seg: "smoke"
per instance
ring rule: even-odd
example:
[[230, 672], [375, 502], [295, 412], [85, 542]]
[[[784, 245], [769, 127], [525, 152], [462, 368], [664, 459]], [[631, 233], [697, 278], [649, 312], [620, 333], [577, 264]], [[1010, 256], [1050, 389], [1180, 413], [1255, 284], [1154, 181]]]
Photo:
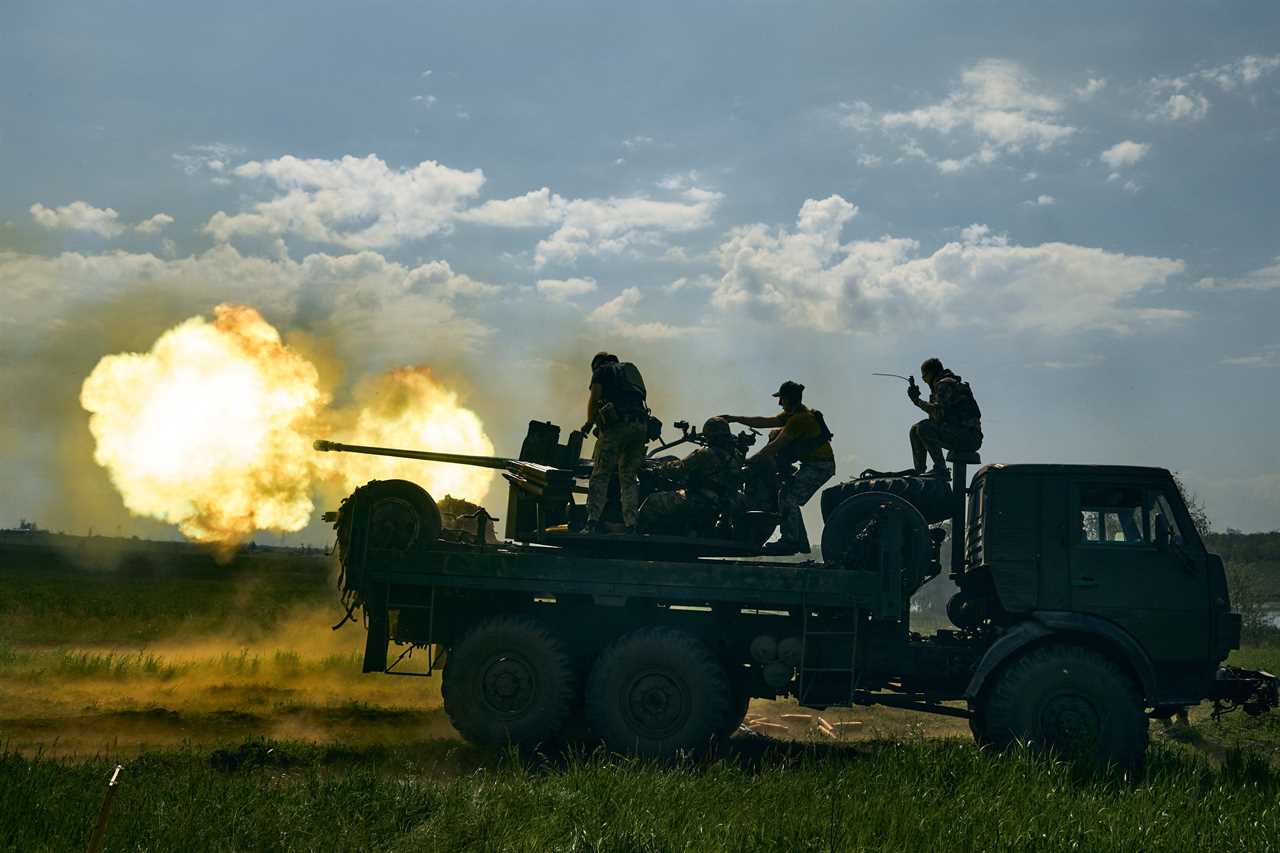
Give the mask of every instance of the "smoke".
[[400, 368], [369, 381], [358, 390], [361, 406], [351, 412], [331, 408], [316, 366], [284, 343], [277, 330], [250, 306], [218, 305], [213, 323], [197, 315], [164, 332], [148, 351], [102, 357], [84, 383], [80, 395], [95, 442], [94, 459], [108, 471], [128, 510], [138, 515], [172, 523], [188, 538], [230, 548], [261, 530], [293, 532], [303, 529], [313, 517], [312, 492], [320, 479], [337, 480], [347, 492], [369, 479], [402, 476], [420, 482], [430, 491], [481, 501], [492, 479], [490, 471], [452, 466], [427, 466], [366, 456], [317, 456], [309, 442], [321, 430], [346, 440], [375, 444], [421, 444], [450, 452], [490, 455], [493, 449], [476, 415], [458, 405], [456, 394], [438, 384], [427, 368]]

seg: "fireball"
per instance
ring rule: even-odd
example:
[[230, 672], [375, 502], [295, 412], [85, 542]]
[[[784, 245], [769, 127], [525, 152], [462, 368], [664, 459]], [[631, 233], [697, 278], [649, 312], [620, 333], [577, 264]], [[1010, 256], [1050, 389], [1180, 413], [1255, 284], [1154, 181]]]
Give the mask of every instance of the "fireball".
[[81, 398], [95, 442], [95, 460], [105, 468], [130, 512], [172, 523], [190, 539], [232, 548], [260, 531], [294, 532], [306, 526], [315, 512], [312, 494], [321, 481], [332, 480], [349, 490], [371, 478], [399, 477], [417, 482], [438, 496], [448, 493], [475, 501], [484, 499], [493, 478], [492, 471], [367, 457], [321, 457], [310, 448], [311, 439], [339, 423], [344, 440], [487, 455], [494, 451], [477, 415], [459, 405], [457, 394], [438, 383], [426, 368], [401, 368], [365, 383], [357, 397], [361, 404], [350, 410], [332, 410], [315, 365], [283, 342], [280, 333], [249, 306], [219, 305], [213, 322], [194, 316], [163, 334], [148, 352], [103, 357], [82, 385]]

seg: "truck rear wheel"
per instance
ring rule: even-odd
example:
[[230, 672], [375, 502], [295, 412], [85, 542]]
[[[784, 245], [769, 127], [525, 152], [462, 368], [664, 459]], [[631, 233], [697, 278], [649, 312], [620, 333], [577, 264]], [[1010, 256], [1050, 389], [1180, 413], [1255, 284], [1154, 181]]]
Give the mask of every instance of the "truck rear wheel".
[[1132, 767], [1141, 765], [1148, 741], [1148, 727], [1139, 692], [1130, 676], [1108, 658], [1086, 647], [1055, 644], [1031, 650], [1009, 664], [1000, 674], [975, 712], [973, 726], [976, 739], [1002, 748], [1018, 741], [1038, 749], [1050, 749], [1067, 755]]
[[547, 741], [559, 733], [569, 717], [575, 693], [575, 674], [564, 644], [534, 620], [499, 616], [476, 626], [450, 651], [441, 681], [444, 708], [453, 726], [470, 742], [491, 746], [510, 743], [526, 747]]
[[624, 636], [600, 654], [592, 670], [586, 692], [586, 714], [593, 731], [610, 749], [652, 758], [667, 758], [681, 751], [696, 752], [706, 748], [713, 737], [723, 734], [730, 714], [731, 692], [725, 670], [701, 641], [682, 631], [660, 627], [640, 629]]

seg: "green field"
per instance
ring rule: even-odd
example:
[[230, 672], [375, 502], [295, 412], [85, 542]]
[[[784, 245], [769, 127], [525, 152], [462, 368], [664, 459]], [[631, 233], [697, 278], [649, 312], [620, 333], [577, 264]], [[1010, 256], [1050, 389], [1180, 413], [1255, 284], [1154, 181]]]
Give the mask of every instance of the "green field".
[[[863, 707], [827, 716], [861, 723], [842, 744], [800, 725], [779, 740], [741, 732], [704, 761], [662, 767], [573, 750], [525, 757], [476, 749], [457, 739], [440, 708], [438, 681], [359, 674], [360, 626], [329, 630], [341, 615], [325, 560], [248, 554], [225, 566], [208, 559], [138, 560], [87, 568], [73, 559], [5, 557], [0, 601], [0, 850], [83, 850], [115, 762], [125, 765], [105, 849], [402, 850], [705, 850], [1274, 849], [1280, 846], [1280, 714], [1254, 719], [1235, 714], [1215, 723], [1197, 708], [1188, 727], [1154, 727], [1149, 767], [1141, 778], [1084, 770], [1023, 753], [991, 754], [975, 749], [961, 721]], [[1263, 642], [1236, 653], [1240, 664], [1280, 671], [1280, 645]], [[752, 711], [776, 718], [793, 704], [756, 702]]]

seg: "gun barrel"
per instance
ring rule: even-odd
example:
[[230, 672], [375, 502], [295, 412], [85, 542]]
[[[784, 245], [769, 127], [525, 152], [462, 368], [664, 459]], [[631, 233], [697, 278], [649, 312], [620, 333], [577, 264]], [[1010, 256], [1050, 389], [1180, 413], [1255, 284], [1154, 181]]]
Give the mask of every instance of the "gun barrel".
[[325, 440], [317, 440], [312, 444], [315, 450], [325, 452], [348, 452], [464, 465], [504, 470], [511, 468], [515, 461], [507, 458], [425, 451], [347, 444]]

